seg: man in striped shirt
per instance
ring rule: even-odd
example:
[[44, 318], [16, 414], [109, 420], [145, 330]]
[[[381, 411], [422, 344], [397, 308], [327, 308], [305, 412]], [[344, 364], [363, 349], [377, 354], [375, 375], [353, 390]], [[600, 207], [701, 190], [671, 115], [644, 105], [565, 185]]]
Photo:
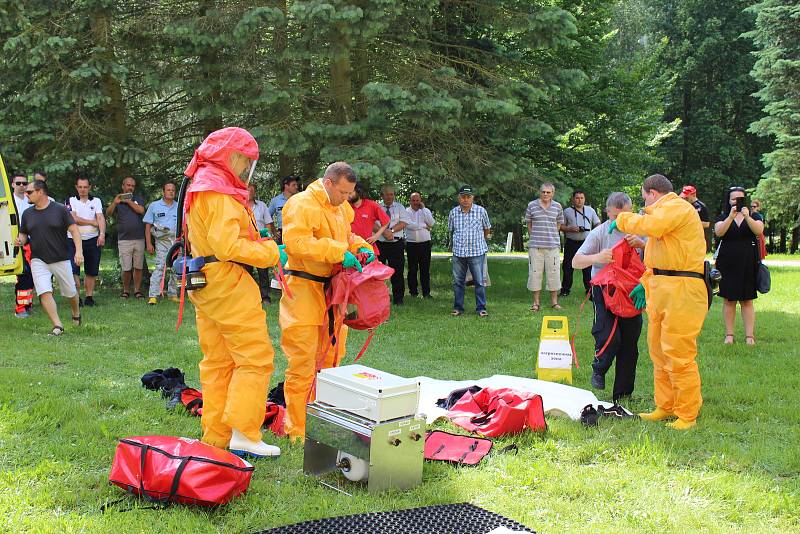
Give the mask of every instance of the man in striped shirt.
[[564, 224], [564, 215], [562, 207], [559, 203], [553, 200], [555, 186], [551, 183], [544, 183], [540, 188], [540, 198], [529, 202], [525, 215], [529, 234], [529, 273], [527, 285], [529, 291], [533, 291], [533, 303], [530, 310], [535, 312], [540, 310], [540, 296], [543, 280], [546, 275], [546, 286], [551, 296], [551, 306], [555, 309], [562, 309], [558, 302], [558, 292], [561, 288], [560, 271], [560, 237], [559, 232]]
[[476, 311], [481, 318], [489, 315], [486, 309], [486, 299], [483, 268], [485, 256], [488, 251], [486, 240], [489, 236], [491, 225], [486, 211], [483, 207], [473, 204], [474, 196], [473, 189], [468, 186], [462, 186], [459, 191], [459, 205], [452, 209], [448, 216], [448, 231], [452, 236], [452, 261], [454, 296], [453, 316], [461, 316], [464, 312], [464, 298], [466, 273], [468, 268], [475, 284]]

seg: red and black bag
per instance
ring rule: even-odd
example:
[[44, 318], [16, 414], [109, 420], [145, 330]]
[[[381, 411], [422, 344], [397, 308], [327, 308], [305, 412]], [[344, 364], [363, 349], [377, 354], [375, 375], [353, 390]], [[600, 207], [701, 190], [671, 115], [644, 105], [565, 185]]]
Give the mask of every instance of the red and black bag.
[[476, 465], [492, 450], [493, 442], [488, 439], [471, 436], [454, 434], [442, 431], [429, 431], [426, 436], [424, 450], [424, 459], [429, 460], [435, 460], [446, 461], [461, 465]]
[[163, 504], [174, 503], [214, 506], [225, 504], [248, 489], [254, 467], [234, 454], [194, 439], [165, 436], [140, 436], [119, 439], [109, 477], [110, 482], [149, 501]]
[[533, 431], [545, 431], [547, 427], [544, 415], [542, 396], [533, 393], [506, 388], [497, 389], [485, 388], [475, 393], [466, 392], [456, 404], [447, 412], [447, 416], [454, 424], [483, 436], [494, 437], [510, 434], [520, 433], [527, 428]]

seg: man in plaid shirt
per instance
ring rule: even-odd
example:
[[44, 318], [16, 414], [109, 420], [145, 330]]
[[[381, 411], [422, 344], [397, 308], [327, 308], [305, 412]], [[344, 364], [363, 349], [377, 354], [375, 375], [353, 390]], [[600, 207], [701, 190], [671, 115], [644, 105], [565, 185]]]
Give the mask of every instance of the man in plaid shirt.
[[464, 298], [466, 273], [468, 268], [473, 278], [475, 289], [476, 311], [480, 317], [487, 317], [483, 266], [488, 247], [486, 240], [490, 235], [491, 225], [486, 210], [482, 207], [474, 204], [474, 192], [470, 186], [462, 186], [459, 191], [459, 206], [452, 209], [448, 216], [448, 230], [452, 237], [452, 259], [454, 298], [453, 316], [461, 316], [464, 312]]

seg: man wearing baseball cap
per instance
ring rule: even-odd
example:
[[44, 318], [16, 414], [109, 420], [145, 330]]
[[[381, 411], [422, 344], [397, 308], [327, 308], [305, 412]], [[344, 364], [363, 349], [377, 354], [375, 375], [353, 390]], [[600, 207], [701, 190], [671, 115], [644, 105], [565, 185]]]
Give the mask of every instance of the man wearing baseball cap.
[[474, 204], [474, 192], [471, 186], [463, 185], [458, 192], [459, 205], [453, 208], [448, 216], [448, 231], [452, 236], [452, 262], [454, 297], [453, 316], [461, 316], [464, 312], [464, 298], [466, 273], [468, 268], [474, 280], [476, 307], [477, 314], [481, 317], [489, 316], [486, 307], [486, 298], [483, 268], [488, 246], [486, 240], [489, 236], [491, 225], [486, 210], [482, 207]]
[[700, 218], [703, 229], [706, 242], [706, 251], [710, 250], [711, 246], [710, 218], [707, 206], [702, 202], [698, 201], [696, 187], [692, 185], [684, 185], [680, 197], [693, 205]]

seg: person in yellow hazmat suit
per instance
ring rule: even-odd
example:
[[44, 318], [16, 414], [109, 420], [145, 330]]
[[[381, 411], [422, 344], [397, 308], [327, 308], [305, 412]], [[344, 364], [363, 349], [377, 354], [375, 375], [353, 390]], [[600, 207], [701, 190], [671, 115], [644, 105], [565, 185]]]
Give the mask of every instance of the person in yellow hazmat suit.
[[667, 425], [674, 429], [685, 430], [694, 426], [702, 403], [700, 374], [696, 360], [697, 352], [696, 339], [700, 332], [708, 309], [708, 298], [704, 278], [705, 240], [702, 225], [695, 208], [674, 193], [672, 184], [665, 176], [656, 174], [648, 177], [642, 185], [642, 196], [645, 202], [644, 214], [620, 213], [610, 227], [610, 231], [616, 228], [623, 232], [650, 237], [645, 248], [644, 262], [647, 268], [639, 284], [630, 294], [639, 310], [646, 305], [648, 318], [648, 346], [654, 369], [654, 395], [656, 408], [653, 412], [638, 414], [645, 420], [657, 421], [678, 418]]
[[372, 247], [362, 238], [352, 233], [353, 209], [347, 201], [356, 184], [356, 175], [348, 163], [338, 162], [328, 166], [322, 178], [309, 185], [304, 191], [293, 196], [286, 202], [282, 212], [283, 240], [288, 258], [286, 268], [288, 292], [284, 292], [280, 304], [281, 345], [288, 362], [284, 387], [286, 406], [285, 430], [292, 440], [302, 439], [305, 434], [306, 407], [317, 369], [331, 367], [343, 357], [346, 345], [347, 327], [343, 326], [332, 344], [329, 329], [325, 328], [326, 316], [325, 286], [336, 265], [361, 269], [355, 254], [364, 253], [368, 255], [367, 264], [375, 259]]
[[262, 457], [279, 456], [280, 448], [262, 442], [261, 428], [265, 415], [269, 382], [273, 367], [273, 353], [258, 287], [242, 264], [262, 268], [273, 267], [279, 260], [281, 253], [275, 241], [258, 241], [258, 228], [253, 227], [253, 217], [247, 208], [248, 191], [247, 187], [259, 156], [258, 144], [250, 133], [240, 128], [225, 128], [211, 133], [197, 149], [185, 173], [191, 180], [184, 203], [192, 256], [207, 258], [203, 269], [207, 282], [205, 287], [190, 292], [189, 297], [196, 310], [196, 324], [203, 358], [199, 365], [203, 397], [202, 442], [228, 449], [241, 456]]

